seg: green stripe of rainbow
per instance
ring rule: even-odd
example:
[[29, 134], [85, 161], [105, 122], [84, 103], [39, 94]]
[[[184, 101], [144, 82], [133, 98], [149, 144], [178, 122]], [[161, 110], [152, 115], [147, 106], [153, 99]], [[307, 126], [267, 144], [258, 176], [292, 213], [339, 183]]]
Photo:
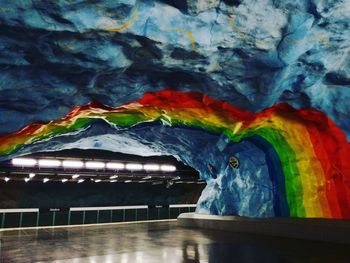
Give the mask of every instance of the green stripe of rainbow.
[[350, 147], [344, 133], [323, 113], [310, 109], [295, 110], [286, 104], [278, 104], [259, 113], [253, 113], [238, 109], [226, 102], [218, 101], [199, 93], [193, 92], [180, 92], [172, 90], [163, 90], [158, 92], [145, 94], [140, 100], [115, 108], [109, 107], [93, 102], [84, 106], [77, 106], [64, 118], [46, 123], [37, 123], [31, 124], [19, 131], [6, 135], [0, 136], [0, 156], [7, 156], [26, 144], [75, 131], [86, 127], [96, 119], [102, 119], [111, 124], [121, 127], [130, 127], [139, 123], [159, 120], [174, 125], [182, 125], [202, 128], [208, 131], [226, 135], [231, 141], [236, 142], [251, 136], [260, 136], [272, 145], [279, 157], [284, 176], [286, 197], [290, 211], [291, 216], [298, 217], [350, 218]]

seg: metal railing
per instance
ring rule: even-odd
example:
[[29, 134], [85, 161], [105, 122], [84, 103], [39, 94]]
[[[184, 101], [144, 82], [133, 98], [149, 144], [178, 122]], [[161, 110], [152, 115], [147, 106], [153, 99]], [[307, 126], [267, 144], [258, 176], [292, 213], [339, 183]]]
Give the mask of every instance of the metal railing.
[[180, 213], [189, 212], [195, 212], [196, 204], [172, 204], [170, 205], [160, 205], [150, 206], [146, 205], [124, 206], [90, 207], [53, 208], [47, 209], [32, 208], [14, 209], [0, 209], [0, 217], [1, 229], [14, 228], [48, 226], [76, 225], [108, 223], [157, 220], [176, 219]]

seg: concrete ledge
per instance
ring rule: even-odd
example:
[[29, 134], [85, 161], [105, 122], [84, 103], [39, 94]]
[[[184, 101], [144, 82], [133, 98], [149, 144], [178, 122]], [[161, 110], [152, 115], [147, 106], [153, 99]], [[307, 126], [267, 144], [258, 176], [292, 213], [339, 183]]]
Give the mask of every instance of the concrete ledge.
[[180, 226], [195, 228], [199, 228], [219, 230], [267, 235], [282, 237], [294, 238], [318, 241], [333, 242], [337, 243], [350, 244], [350, 220], [323, 219], [315, 218], [258, 218], [252, 218], [232, 216], [224, 216], [204, 215], [193, 213], [184, 213], [179, 215], [177, 221]]

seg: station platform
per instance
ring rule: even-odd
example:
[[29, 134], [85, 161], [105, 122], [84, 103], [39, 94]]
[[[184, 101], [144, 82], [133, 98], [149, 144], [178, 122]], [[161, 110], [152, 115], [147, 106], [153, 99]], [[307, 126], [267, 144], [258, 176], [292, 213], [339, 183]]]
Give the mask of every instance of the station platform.
[[234, 216], [225, 216], [207, 215], [192, 213], [181, 213], [178, 218], [178, 224], [185, 227], [217, 230], [234, 232], [258, 234], [289, 238], [294, 238], [317, 241], [330, 242], [345, 244], [350, 244], [350, 220], [341, 220], [312, 218], [253, 218]]
[[350, 249], [347, 245], [287, 238], [274, 237], [226, 231], [203, 229], [194, 229], [180, 226], [174, 219], [168, 221], [140, 222], [78, 226], [70, 227], [69, 226], [32, 229], [4, 230], [0, 231], [1, 247], [0, 262], [12, 263], [43, 262], [70, 263], [108, 263], [112, 262], [131, 263], [155, 263], [159, 262], [173, 263], [208, 262], [212, 263], [239, 262], [247, 263], [264, 262], [272, 263], [279, 262], [295, 262], [299, 263], [310, 262], [343, 262], [349, 263]]

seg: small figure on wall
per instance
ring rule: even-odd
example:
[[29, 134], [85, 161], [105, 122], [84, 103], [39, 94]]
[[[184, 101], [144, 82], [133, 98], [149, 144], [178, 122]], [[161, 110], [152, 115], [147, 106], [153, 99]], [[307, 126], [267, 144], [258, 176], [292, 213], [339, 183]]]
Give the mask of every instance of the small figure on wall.
[[239, 166], [239, 161], [235, 156], [231, 156], [229, 160], [229, 162], [230, 166], [234, 169], [237, 169]]

